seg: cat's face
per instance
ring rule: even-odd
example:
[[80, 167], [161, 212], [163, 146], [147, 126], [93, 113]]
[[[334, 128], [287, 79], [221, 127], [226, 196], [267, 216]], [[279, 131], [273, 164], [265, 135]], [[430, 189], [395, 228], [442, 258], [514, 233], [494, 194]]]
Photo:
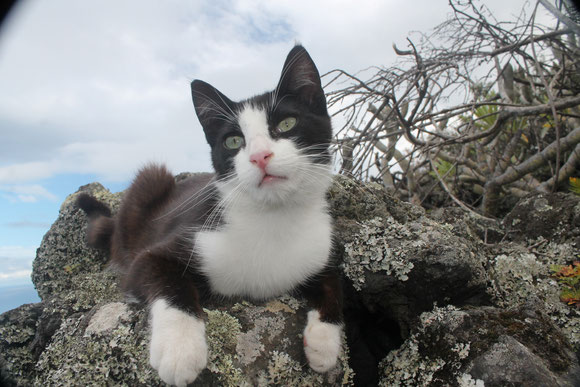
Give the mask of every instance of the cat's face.
[[239, 102], [233, 102], [209, 84], [197, 80], [192, 83], [192, 92], [195, 108], [212, 151], [212, 161], [219, 180], [218, 186], [224, 195], [252, 200], [257, 203], [276, 204], [290, 201], [307, 199], [310, 194], [319, 195], [327, 189], [330, 179], [330, 156], [328, 148], [333, 134], [318, 71], [305, 49], [297, 45], [288, 55], [278, 86], [274, 91]]

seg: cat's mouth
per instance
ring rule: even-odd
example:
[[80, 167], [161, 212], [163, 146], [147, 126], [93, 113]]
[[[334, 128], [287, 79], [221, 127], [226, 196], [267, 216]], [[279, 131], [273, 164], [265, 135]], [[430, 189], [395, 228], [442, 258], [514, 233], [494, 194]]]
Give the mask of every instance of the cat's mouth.
[[273, 184], [284, 180], [287, 180], [287, 177], [281, 176], [271, 175], [266, 173], [262, 178], [262, 179], [259, 185], [261, 188], [261, 186]]

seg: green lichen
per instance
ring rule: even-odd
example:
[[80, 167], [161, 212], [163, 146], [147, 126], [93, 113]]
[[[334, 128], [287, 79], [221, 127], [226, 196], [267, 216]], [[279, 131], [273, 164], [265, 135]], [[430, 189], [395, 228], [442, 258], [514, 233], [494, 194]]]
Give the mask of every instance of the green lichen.
[[[304, 377], [300, 363], [294, 360], [286, 353], [277, 351], [273, 351], [270, 355], [270, 360], [268, 363], [268, 372], [265, 378], [260, 382], [266, 385], [285, 385], [291, 387], [305, 385]], [[323, 384], [322, 376], [318, 375], [318, 384]]]
[[499, 385], [508, 385], [512, 382], [540, 379], [540, 385], [552, 385], [555, 380], [565, 380], [567, 372], [574, 372], [575, 355], [565, 338], [545, 314], [526, 305], [519, 308], [501, 309], [490, 307], [467, 308], [463, 311], [449, 305], [443, 308], [436, 307], [430, 312], [422, 313], [410, 336], [399, 349], [390, 352], [381, 363], [381, 386], [445, 385], [478, 386], [483, 382], [476, 379], [483, 379]]
[[229, 386], [245, 386], [250, 384], [245, 378], [242, 370], [235, 365], [235, 360], [234, 355], [239, 336], [242, 328], [238, 320], [229, 314], [218, 310], [209, 310], [205, 310], [208, 316], [208, 321], [206, 325], [206, 333], [209, 350], [208, 364], [207, 368], [216, 375], [221, 384]]
[[74, 311], [81, 311], [88, 310], [100, 303], [104, 302], [121, 301], [124, 297], [120, 291], [115, 273], [104, 271], [97, 273], [92, 273], [79, 276], [78, 281], [67, 293], [61, 295], [64, 302], [69, 303]]
[[257, 385], [264, 386], [286, 386], [290, 387], [315, 386], [352, 386], [354, 374], [352, 370], [348, 365], [348, 350], [345, 339], [343, 345], [344, 350], [339, 357], [339, 366], [325, 374], [320, 374], [315, 372], [310, 369], [305, 369], [301, 363], [294, 359], [288, 353], [276, 350], [272, 351], [268, 354], [269, 359], [266, 371], [261, 371], [258, 380]]
[[4, 325], [0, 326], [0, 339], [4, 343], [8, 345], [18, 344], [22, 344], [27, 342], [34, 337], [35, 333], [35, 327], [29, 326], [24, 326], [14, 325]]
[[[432, 311], [421, 314], [420, 321], [416, 331], [407, 339], [399, 349], [390, 352], [380, 364], [381, 374], [380, 386], [408, 386], [429, 385], [434, 379], [437, 373], [445, 369], [447, 372], [460, 369], [464, 361], [468, 357], [470, 350], [470, 343], [451, 337], [442, 338], [435, 337], [435, 343], [426, 344], [437, 348], [441, 351], [432, 351], [424, 349], [425, 341], [425, 336], [430, 336], [432, 326], [436, 328], [444, 323], [447, 331], [451, 332], [463, 323], [466, 313], [451, 305], [442, 308], [436, 307]], [[437, 345], [440, 340], [447, 340], [453, 345], [445, 347], [449, 343]]]
[[569, 306], [560, 300], [560, 287], [556, 279], [551, 276], [550, 268], [554, 265], [562, 265], [575, 261], [577, 254], [577, 250], [573, 245], [564, 243], [556, 243], [540, 237], [538, 239], [528, 241], [526, 246], [511, 244], [503, 244], [498, 249], [498, 254], [491, 262], [491, 266], [488, 271], [492, 278], [491, 285], [488, 290], [489, 294], [493, 296], [496, 304], [506, 308], [515, 307], [531, 300], [536, 300], [541, 303], [549, 316], [562, 330], [576, 350], [580, 349], [580, 312], [577, 308]]
[[23, 386], [32, 384], [35, 372], [35, 360], [30, 348], [30, 346], [35, 338], [38, 319], [42, 313], [42, 303], [28, 304], [6, 312], [0, 315], [0, 385], [6, 377], [6, 383], [10, 383]]
[[422, 357], [419, 353], [419, 343], [415, 337], [410, 337], [400, 348], [395, 351], [391, 351], [385, 359], [381, 362], [379, 366], [382, 370], [383, 377], [380, 381], [379, 385], [384, 387], [396, 385], [401, 386], [409, 386], [428, 385], [432, 380], [435, 373], [445, 365], [445, 361], [439, 358], [431, 359]]
[[399, 222], [404, 223], [415, 220], [421, 217], [425, 214], [425, 210], [421, 207], [399, 200], [387, 192], [384, 187], [379, 184], [371, 182], [365, 183], [340, 175], [334, 177], [333, 185], [330, 188], [328, 194], [332, 216], [336, 218], [346, 218], [361, 222], [377, 217], [384, 217], [391, 216]]
[[20, 386], [24, 386], [33, 385], [32, 381], [37, 370], [35, 368], [35, 359], [27, 347], [17, 347], [4, 350], [3, 354], [0, 357], [1, 368], [0, 373], [10, 378], [15, 385]]
[[56, 295], [65, 294], [84, 280], [83, 275], [98, 273], [106, 269], [107, 253], [87, 247], [85, 230], [87, 225], [87, 216], [77, 208], [75, 202], [80, 192], [86, 192], [105, 203], [115, 211], [119, 206], [121, 194], [113, 194], [96, 182], [83, 187], [77, 192], [68, 196], [62, 205], [57, 219], [43, 238], [41, 245], [37, 251], [37, 256], [33, 263], [32, 279], [41, 299], [45, 300]]
[[459, 386], [460, 387], [485, 387], [484, 381], [483, 381], [479, 379], [473, 379], [473, 377], [469, 374], [464, 373], [456, 379]]
[[277, 338], [283, 332], [285, 325], [285, 320], [283, 316], [261, 316], [253, 318], [254, 325], [253, 328], [240, 334], [236, 349], [237, 356], [242, 365], [248, 365], [254, 362], [263, 352], [265, 348], [264, 342], [266, 338], [270, 343]]
[[51, 342], [41, 355], [36, 365], [38, 373], [33, 385], [69, 385], [73, 380], [75, 385], [134, 385], [139, 386], [160, 385], [160, 381], [148, 364], [148, 329], [135, 329], [136, 326], [146, 326], [147, 317], [144, 310], [132, 310], [122, 319], [118, 319], [118, 325], [112, 329], [96, 332], [86, 329], [89, 324], [89, 315], [83, 315], [79, 317], [71, 317], [64, 320], [61, 326], [54, 335]]
[[[391, 217], [386, 219], [376, 218], [362, 222], [358, 233], [354, 236], [352, 241], [345, 244], [345, 258], [342, 266], [345, 274], [350, 279], [357, 290], [361, 290], [365, 280], [365, 270], [376, 272], [381, 271], [394, 276], [401, 281], [406, 281], [409, 273], [414, 267], [405, 249], [400, 249], [396, 239], [410, 239], [414, 235], [406, 227], [402, 226]], [[424, 241], [416, 240], [409, 246], [419, 248], [424, 246]]]

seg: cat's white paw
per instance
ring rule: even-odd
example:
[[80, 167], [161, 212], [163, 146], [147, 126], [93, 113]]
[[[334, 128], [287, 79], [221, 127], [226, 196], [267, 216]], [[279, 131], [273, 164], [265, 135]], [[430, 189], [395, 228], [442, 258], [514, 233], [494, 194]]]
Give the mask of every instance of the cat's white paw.
[[202, 320], [171, 306], [164, 299], [158, 299], [151, 306], [151, 327], [152, 333], [150, 345], [150, 364], [158, 372], [161, 379], [168, 384], [179, 386], [186, 386], [195, 380], [200, 372], [206, 367], [208, 350], [205, 335], [205, 324]]
[[321, 373], [327, 372], [336, 365], [341, 348], [342, 341], [341, 336], [342, 327], [337, 324], [328, 323], [320, 321], [320, 315], [318, 311], [313, 310], [308, 313], [308, 318], [306, 327], [304, 331], [304, 350], [310, 366], [315, 371]]

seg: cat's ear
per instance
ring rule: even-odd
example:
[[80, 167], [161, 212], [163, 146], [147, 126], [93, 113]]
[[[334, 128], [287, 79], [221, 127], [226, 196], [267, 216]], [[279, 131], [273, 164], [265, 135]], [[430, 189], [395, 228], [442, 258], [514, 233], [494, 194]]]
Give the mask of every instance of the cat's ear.
[[208, 141], [212, 146], [212, 130], [216, 125], [226, 121], [235, 121], [234, 107], [235, 103], [233, 102], [218, 90], [206, 82], [199, 80], [194, 80], [191, 84], [192, 98], [196, 113], [206, 135]]
[[312, 107], [317, 107], [322, 109], [326, 114], [326, 102], [324, 92], [321, 85], [320, 75], [312, 59], [304, 47], [297, 45], [292, 49], [288, 55], [284, 65], [278, 87], [279, 95], [281, 97], [285, 94], [290, 94], [298, 96], [304, 102]]

